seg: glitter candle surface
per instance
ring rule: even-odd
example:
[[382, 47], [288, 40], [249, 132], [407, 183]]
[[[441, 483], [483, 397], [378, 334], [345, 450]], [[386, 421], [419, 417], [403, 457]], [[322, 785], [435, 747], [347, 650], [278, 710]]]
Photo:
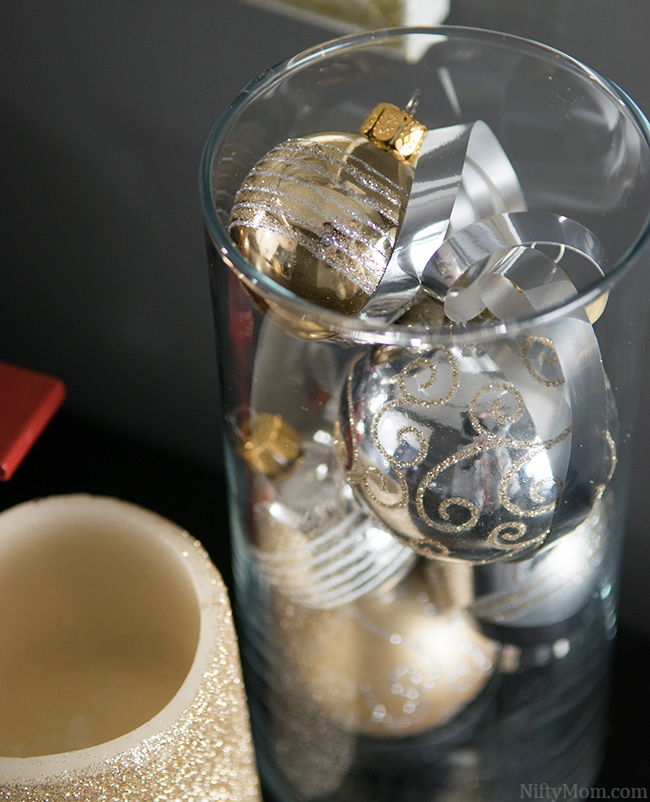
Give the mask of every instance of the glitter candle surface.
[[0, 661], [0, 680], [6, 697], [0, 713], [0, 800], [8, 802], [135, 800], [259, 800], [259, 793], [248, 716], [228, 596], [220, 576], [200, 544], [170, 522], [150, 512], [118, 500], [87, 496], [66, 496], [29, 502], [0, 514], [0, 634], [8, 647]]

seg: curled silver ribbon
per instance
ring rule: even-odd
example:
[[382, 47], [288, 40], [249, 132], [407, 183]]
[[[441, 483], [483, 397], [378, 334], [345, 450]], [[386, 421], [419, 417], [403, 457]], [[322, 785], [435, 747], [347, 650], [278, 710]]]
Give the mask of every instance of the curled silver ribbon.
[[[487, 305], [481, 301], [476, 281], [490, 258], [506, 256], [512, 248], [548, 245], [569, 249], [582, 257], [582, 275], [574, 277], [574, 294], [576, 294], [575, 284], [583, 286], [601, 277], [607, 262], [606, 253], [601, 243], [590, 230], [570, 218], [548, 212], [547, 211], [502, 213], [474, 223], [457, 232], [445, 240], [431, 257], [422, 274], [422, 283], [426, 290], [438, 299], [445, 301], [445, 311], [452, 320], [465, 321], [480, 313]], [[539, 285], [538, 278], [533, 279]]]
[[389, 263], [372, 297], [358, 316], [362, 319], [394, 320], [406, 307], [420, 285], [422, 273], [434, 252], [441, 246], [450, 229], [459, 228], [482, 218], [503, 212], [525, 210], [525, 202], [515, 171], [493, 132], [483, 121], [430, 130], [426, 135], [421, 146], [405, 216]]

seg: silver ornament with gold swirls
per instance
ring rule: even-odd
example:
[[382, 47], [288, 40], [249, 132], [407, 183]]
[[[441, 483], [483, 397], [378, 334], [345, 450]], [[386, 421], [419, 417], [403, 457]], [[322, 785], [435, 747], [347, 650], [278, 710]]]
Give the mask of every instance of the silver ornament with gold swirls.
[[419, 351], [382, 346], [366, 352], [352, 366], [342, 395], [341, 442], [348, 477], [358, 498], [402, 541], [427, 557], [462, 559], [480, 563], [521, 556], [543, 544], [551, 529], [567, 471], [572, 417], [563, 376], [551, 338], [539, 336], [513, 339], [487, 345], [442, 347]]
[[456, 562], [428, 561], [426, 569], [432, 583], [440, 583], [454, 605], [470, 611], [478, 620], [500, 625], [499, 638], [508, 642], [507, 628], [547, 627], [569, 619], [586, 605], [602, 580], [601, 566], [606, 561], [606, 551], [613, 514], [611, 493], [606, 493], [594, 506], [590, 515], [580, 526], [528, 559], [475, 566]]

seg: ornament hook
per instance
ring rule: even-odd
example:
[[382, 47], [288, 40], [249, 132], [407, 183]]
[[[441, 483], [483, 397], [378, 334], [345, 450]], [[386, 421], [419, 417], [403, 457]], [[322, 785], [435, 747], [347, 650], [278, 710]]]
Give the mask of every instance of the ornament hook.
[[421, 95], [421, 91], [418, 87], [413, 93], [411, 97], [404, 108], [405, 111], [412, 115], [414, 115], [417, 109], [420, 99]]

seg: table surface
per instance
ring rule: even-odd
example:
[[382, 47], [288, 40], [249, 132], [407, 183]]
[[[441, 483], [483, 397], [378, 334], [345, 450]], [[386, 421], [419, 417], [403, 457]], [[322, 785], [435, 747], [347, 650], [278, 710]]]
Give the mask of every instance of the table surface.
[[[61, 412], [51, 423], [9, 482], [0, 483], [0, 510], [33, 498], [56, 494], [81, 492], [119, 497], [155, 511], [173, 521], [201, 540], [219, 569], [228, 587], [232, 588], [225, 483], [220, 473], [95, 426], [91, 422], [72, 418]], [[610, 708], [610, 736], [602, 772], [595, 785], [608, 793], [615, 789], [650, 788], [650, 641], [623, 627], [619, 630], [614, 659]]]

